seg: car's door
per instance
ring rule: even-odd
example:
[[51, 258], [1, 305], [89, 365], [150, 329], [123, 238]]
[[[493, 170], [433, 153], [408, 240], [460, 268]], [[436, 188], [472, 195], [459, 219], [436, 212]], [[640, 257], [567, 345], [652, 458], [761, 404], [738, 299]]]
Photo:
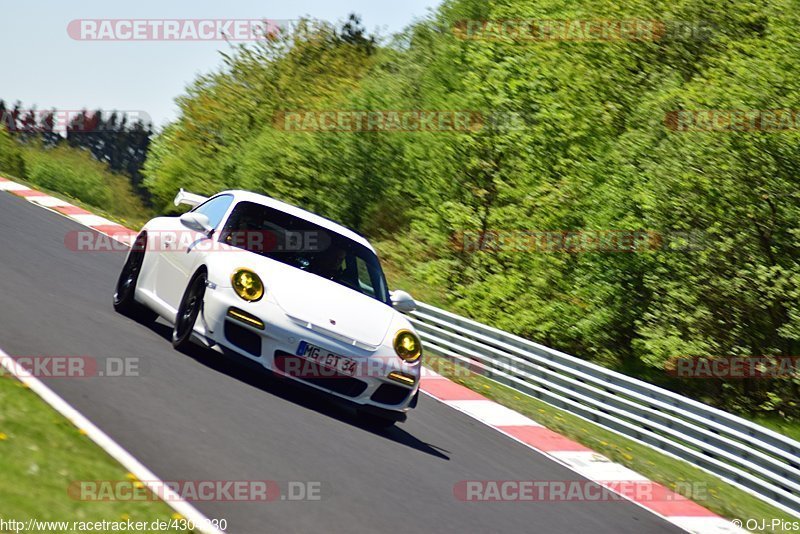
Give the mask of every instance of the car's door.
[[223, 194], [214, 197], [193, 209], [192, 212], [201, 213], [207, 216], [209, 220], [209, 224], [214, 230], [210, 237], [204, 233], [193, 230], [185, 226], [176, 218], [178, 230], [173, 235], [169, 233], [165, 238], [164, 247], [157, 277], [158, 295], [172, 308], [177, 309], [190, 277], [203, 260], [206, 254], [213, 253], [215, 248], [209, 240], [216, 241], [218, 231], [233, 201], [233, 194]]

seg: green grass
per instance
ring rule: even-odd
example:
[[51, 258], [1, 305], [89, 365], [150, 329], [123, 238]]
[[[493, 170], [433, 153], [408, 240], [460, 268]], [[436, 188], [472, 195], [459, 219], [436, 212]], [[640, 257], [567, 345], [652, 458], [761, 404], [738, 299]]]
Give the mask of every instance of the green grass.
[[433, 367], [435, 371], [466, 387], [479, 392], [488, 398], [528, 416], [548, 428], [588, 447], [664, 486], [677, 490], [688, 487], [704, 488], [702, 499], [687, 495], [704, 507], [728, 519], [764, 518], [768, 519], [781, 518], [787, 521], [798, 521], [794, 517], [727, 483], [687, 463], [662, 454], [649, 447], [633, 441], [485, 377], [472, 373], [441, 357], [426, 355], [426, 365]]
[[67, 493], [72, 481], [100, 480], [125, 481], [130, 476], [123, 467], [92, 442], [89, 438], [20, 382], [4, 373], [0, 378], [0, 469], [3, 482], [0, 486], [0, 518], [23, 521], [29, 519], [49, 521], [140, 521], [167, 520], [180, 517], [162, 501], [147, 501], [125, 502], [121, 501], [93, 502], [76, 500]]
[[749, 418], [754, 422], [797, 441], [800, 441], [800, 422], [796, 421], [788, 421], [777, 416], [770, 417], [766, 416], [757, 416]]
[[152, 211], [142, 205], [138, 198], [135, 203], [127, 205], [127, 209], [123, 209], [118, 206], [124, 206], [131, 200], [126, 198], [128, 193], [123, 186], [116, 184], [109, 185], [113, 190], [121, 187], [121, 192], [113, 197], [117, 199], [110, 207], [102, 208], [91, 204], [79, 198], [74, 197], [69, 194], [42, 186], [25, 179], [3, 174], [7, 178], [58, 198], [85, 209], [96, 215], [101, 216], [133, 230], [138, 230], [155, 215]]
[[0, 174], [15, 181], [65, 200], [128, 227], [137, 229], [153, 216], [152, 210], [146, 207], [140, 197], [135, 194], [126, 176], [109, 171], [105, 165], [93, 159], [87, 151], [64, 146], [44, 150], [40, 145], [20, 146], [19, 151], [25, 162], [25, 176], [20, 176], [7, 169], [0, 168]]

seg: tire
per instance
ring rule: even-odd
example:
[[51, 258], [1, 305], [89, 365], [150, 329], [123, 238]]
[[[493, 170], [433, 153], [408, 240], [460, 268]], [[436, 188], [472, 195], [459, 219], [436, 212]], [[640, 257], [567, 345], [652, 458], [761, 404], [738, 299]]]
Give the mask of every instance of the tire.
[[174, 348], [180, 351], [184, 351], [191, 345], [191, 338], [194, 326], [203, 304], [203, 299], [205, 291], [207, 277], [205, 271], [199, 271], [192, 279], [188, 285], [180, 304], [175, 318], [172, 335], [172, 344]]
[[393, 427], [397, 421], [378, 416], [374, 414], [358, 410], [357, 412], [357, 416], [360, 423], [369, 428], [376, 429], [387, 429]]
[[116, 285], [113, 301], [114, 309], [119, 313], [143, 322], [154, 322], [158, 314], [137, 302], [134, 297], [136, 287], [144, 258], [146, 243], [146, 235], [140, 234], [136, 239], [122, 269]]

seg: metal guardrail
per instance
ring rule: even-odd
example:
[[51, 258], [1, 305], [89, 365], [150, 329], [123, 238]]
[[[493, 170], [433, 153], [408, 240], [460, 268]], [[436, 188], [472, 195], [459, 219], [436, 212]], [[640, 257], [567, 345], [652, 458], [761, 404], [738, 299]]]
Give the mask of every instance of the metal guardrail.
[[800, 443], [754, 423], [669, 391], [494, 328], [423, 303], [418, 303], [418, 309], [408, 315], [419, 333], [427, 351], [473, 368], [477, 367], [489, 378], [598, 425], [697, 466], [800, 518]]

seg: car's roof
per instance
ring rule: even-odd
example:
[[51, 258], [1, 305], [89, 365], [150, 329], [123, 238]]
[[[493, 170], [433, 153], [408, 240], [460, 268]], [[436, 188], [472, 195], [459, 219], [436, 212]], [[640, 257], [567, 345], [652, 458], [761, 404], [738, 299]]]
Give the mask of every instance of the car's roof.
[[236, 201], [248, 201], [266, 206], [308, 221], [328, 230], [335, 232], [364, 246], [375, 254], [374, 248], [364, 237], [349, 229], [333, 221], [298, 207], [286, 203], [265, 195], [243, 190], [229, 190], [220, 192], [216, 196], [223, 194], [233, 194]]

